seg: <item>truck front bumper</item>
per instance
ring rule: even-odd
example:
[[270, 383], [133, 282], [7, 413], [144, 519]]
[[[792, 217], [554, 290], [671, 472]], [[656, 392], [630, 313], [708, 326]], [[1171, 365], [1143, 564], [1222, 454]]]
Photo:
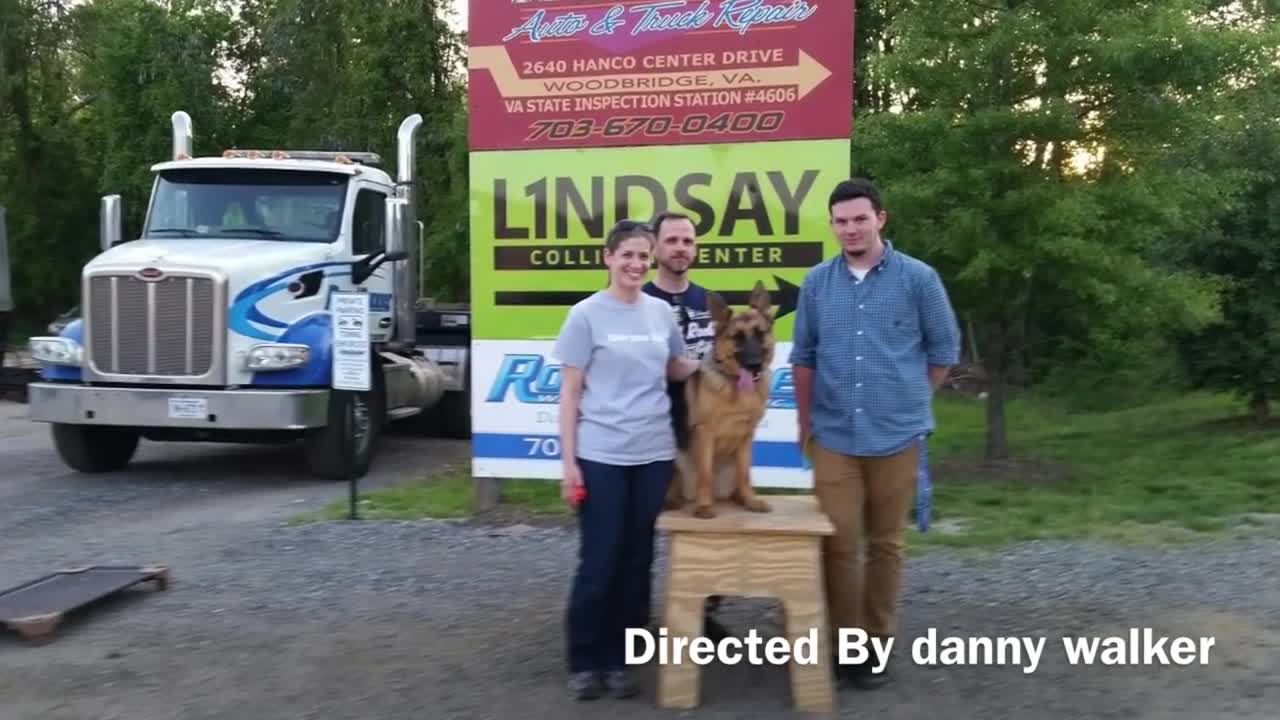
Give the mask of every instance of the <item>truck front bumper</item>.
[[30, 420], [41, 422], [146, 427], [205, 428], [269, 430], [288, 430], [321, 427], [327, 423], [328, 389], [276, 389], [202, 390], [124, 387], [97, 387], [41, 382], [28, 385]]

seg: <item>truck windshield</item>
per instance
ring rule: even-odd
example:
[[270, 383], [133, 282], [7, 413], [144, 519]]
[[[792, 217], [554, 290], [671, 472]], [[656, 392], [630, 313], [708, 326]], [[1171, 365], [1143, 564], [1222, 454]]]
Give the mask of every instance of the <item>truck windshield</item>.
[[336, 173], [257, 169], [186, 169], [164, 171], [160, 174], [143, 236], [157, 238], [249, 238], [299, 242], [333, 242], [339, 234], [348, 176]]

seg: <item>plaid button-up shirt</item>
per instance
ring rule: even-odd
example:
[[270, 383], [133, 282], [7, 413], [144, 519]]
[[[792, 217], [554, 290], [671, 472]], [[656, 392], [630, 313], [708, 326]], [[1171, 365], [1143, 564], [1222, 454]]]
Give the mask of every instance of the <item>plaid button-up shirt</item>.
[[849, 455], [880, 456], [895, 453], [934, 429], [928, 365], [950, 366], [959, 362], [960, 331], [947, 294], [937, 272], [924, 262], [898, 251], [886, 239], [884, 257], [859, 281], [851, 272], [841, 253], [810, 270], [803, 282], [798, 303], [790, 363], [814, 369], [810, 415], [813, 439], [829, 449]]

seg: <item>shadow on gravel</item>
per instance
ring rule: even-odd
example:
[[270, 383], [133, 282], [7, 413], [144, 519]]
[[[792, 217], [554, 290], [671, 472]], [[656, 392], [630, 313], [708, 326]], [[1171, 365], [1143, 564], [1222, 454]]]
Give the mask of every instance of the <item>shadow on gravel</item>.
[[[78, 483], [91, 482], [96, 484], [116, 477], [127, 478], [130, 485], [141, 486], [198, 483], [214, 483], [221, 488], [267, 489], [292, 487], [300, 485], [345, 486], [346, 481], [331, 481], [318, 478], [307, 472], [301, 443], [261, 444], [154, 442], [144, 440], [133, 462], [124, 471], [94, 475], [80, 475], [70, 471], [66, 478]], [[403, 480], [406, 474], [420, 474], [431, 465], [466, 457], [469, 445], [464, 441], [427, 439], [405, 436], [384, 436], [370, 472], [359, 481], [362, 488], [387, 486]]]
[[115, 475], [127, 475], [131, 483], [144, 484], [151, 482], [168, 484], [175, 480], [196, 481], [215, 480], [228, 486], [247, 485], [261, 487], [265, 484], [283, 486], [303, 482], [317, 482], [307, 473], [299, 444], [247, 445], [222, 443], [158, 443], [145, 441], [138, 455], [128, 468]]

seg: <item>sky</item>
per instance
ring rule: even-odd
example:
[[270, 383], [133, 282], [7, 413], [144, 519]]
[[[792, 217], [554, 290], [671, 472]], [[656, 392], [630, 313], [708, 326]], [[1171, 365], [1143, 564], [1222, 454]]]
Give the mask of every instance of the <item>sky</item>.
[[450, 0], [455, 14], [453, 18], [454, 26], [456, 30], [463, 31], [467, 30], [468, 14], [468, 6], [471, 0]]

